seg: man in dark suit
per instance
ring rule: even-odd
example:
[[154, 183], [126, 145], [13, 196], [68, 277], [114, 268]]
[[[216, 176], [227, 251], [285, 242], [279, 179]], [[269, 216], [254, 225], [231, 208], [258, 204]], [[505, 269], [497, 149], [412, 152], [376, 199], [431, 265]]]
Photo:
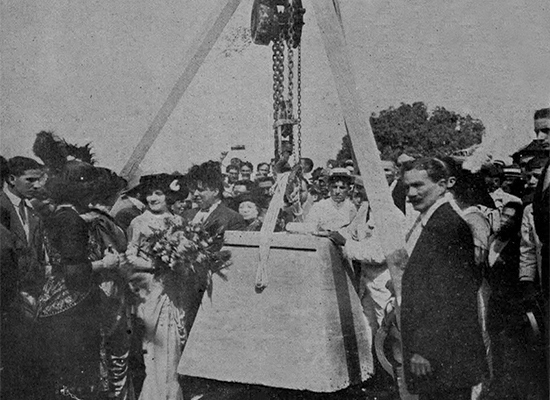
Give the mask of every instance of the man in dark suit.
[[229, 208], [222, 203], [223, 183], [223, 176], [220, 171], [219, 163], [211, 161], [209, 161], [200, 165], [191, 167], [188, 176], [194, 187], [192, 192], [198, 208], [189, 210], [184, 213], [183, 217], [188, 220], [198, 223], [203, 223], [205, 227], [211, 234], [222, 233], [226, 230], [242, 230], [247, 226], [242, 216]]
[[19, 398], [25, 398], [24, 387], [29, 384], [25, 380], [28, 365], [32, 365], [31, 327], [37, 299], [45, 279], [45, 270], [43, 232], [41, 221], [28, 201], [36, 196], [45, 181], [43, 166], [33, 159], [22, 157], [14, 157], [7, 162], [2, 172], [3, 188], [0, 192], [0, 222], [1, 226], [0, 281], [2, 296], [1, 300], [2, 322], [1, 330], [2, 338], [2, 397], [11, 398], [16, 393]]
[[455, 400], [470, 399], [472, 387], [481, 381], [486, 368], [481, 330], [478, 320], [477, 305], [477, 291], [480, 283], [481, 273], [475, 266], [472, 234], [467, 224], [453, 209], [445, 196], [449, 177], [448, 166], [438, 159], [420, 159], [405, 167], [404, 178], [408, 198], [415, 210], [421, 213], [407, 234], [406, 248], [410, 256], [402, 279], [402, 330], [405, 371], [409, 391], [419, 394], [420, 400]]

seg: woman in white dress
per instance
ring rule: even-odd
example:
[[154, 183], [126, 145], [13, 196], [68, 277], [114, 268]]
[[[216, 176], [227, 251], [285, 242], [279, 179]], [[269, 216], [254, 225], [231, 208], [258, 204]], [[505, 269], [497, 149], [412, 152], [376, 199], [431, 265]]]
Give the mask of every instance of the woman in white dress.
[[170, 212], [170, 207], [178, 197], [187, 197], [179, 187], [174, 187], [175, 177], [165, 174], [142, 177], [140, 192], [148, 210], [133, 220], [128, 229], [129, 244], [126, 254], [132, 269], [130, 284], [138, 298], [136, 314], [144, 323], [143, 351], [146, 375], [139, 400], [179, 400], [184, 398], [178, 381], [177, 368], [185, 341], [187, 336], [184, 323], [185, 315], [183, 304], [184, 285], [181, 279], [175, 279], [167, 273], [160, 274], [154, 271], [154, 266], [150, 257], [150, 246], [148, 239], [155, 231], [165, 229], [171, 221], [177, 223], [181, 222], [180, 217]]

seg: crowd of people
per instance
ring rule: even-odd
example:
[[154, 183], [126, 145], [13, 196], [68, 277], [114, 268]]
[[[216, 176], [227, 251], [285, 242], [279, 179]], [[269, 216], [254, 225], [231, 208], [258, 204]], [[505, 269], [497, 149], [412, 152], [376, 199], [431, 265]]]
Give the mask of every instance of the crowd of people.
[[[204, 293], [204, 286], [193, 276], [173, 280], [158, 272], [151, 254], [151, 237], [171, 224], [199, 224], [213, 236], [228, 230], [260, 231], [275, 191], [285, 190], [275, 230], [327, 236], [353, 267], [355, 286], [364, 311], [364, 322], [373, 336], [391, 320], [387, 307], [395, 296], [387, 260], [368, 200], [369, 187], [351, 159], [340, 163], [331, 160], [315, 170], [313, 160], [303, 157], [292, 167], [288, 156], [254, 166], [235, 157], [224, 167], [224, 158], [191, 167], [187, 173], [143, 175], [134, 186], [111, 170], [96, 165], [87, 147], [72, 146], [49, 132], [39, 132], [33, 150], [42, 161], [19, 156], [1, 160], [1, 301], [2, 399], [183, 399], [187, 396], [178, 374], [178, 365]], [[548, 235], [550, 108], [535, 112], [538, 151], [519, 152], [516, 161], [523, 174], [507, 182], [504, 166], [492, 160], [478, 171], [466, 170], [457, 157], [429, 158], [401, 154], [396, 160], [382, 160], [396, 217], [401, 220], [408, 255], [402, 283], [401, 333], [403, 340], [403, 362], [408, 390], [424, 399], [468, 399], [473, 396], [490, 399], [539, 399], [548, 398]], [[279, 187], [283, 176], [289, 177], [287, 189]], [[378, 367], [375, 377], [386, 373]]]

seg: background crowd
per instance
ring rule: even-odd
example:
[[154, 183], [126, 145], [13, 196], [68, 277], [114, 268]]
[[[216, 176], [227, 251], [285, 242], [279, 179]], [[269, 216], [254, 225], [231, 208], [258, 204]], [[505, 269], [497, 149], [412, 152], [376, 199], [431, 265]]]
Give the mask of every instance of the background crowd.
[[[149, 238], [172, 222], [201, 224], [213, 237], [227, 230], [261, 231], [267, 209], [283, 174], [291, 175], [275, 230], [326, 235], [352, 263], [357, 291], [364, 309], [365, 321], [373, 336], [389, 323], [388, 306], [394, 296], [387, 264], [368, 201], [368, 190], [352, 159], [315, 168], [311, 158], [300, 158], [292, 167], [289, 150], [280, 159], [255, 165], [238, 159], [205, 162], [184, 173], [144, 175], [133, 185], [114, 172], [96, 165], [88, 147], [72, 146], [49, 132], [40, 132], [32, 149], [41, 162], [25, 157], [2, 158], [1, 229], [2, 399], [102, 398], [182, 399], [188, 396], [178, 378], [178, 363], [206, 287], [196, 276], [172, 278], [156, 273]], [[548, 161], [550, 154], [550, 108], [535, 112], [536, 141], [515, 153], [512, 167], [494, 160], [470, 169], [461, 157], [426, 158], [402, 153], [395, 159], [381, 161], [406, 238], [411, 271], [423, 265], [434, 247], [447, 249], [473, 266], [470, 272], [459, 275], [461, 288], [474, 287], [474, 291], [457, 293], [463, 317], [448, 315], [448, 304], [434, 304], [434, 298], [451, 294], [417, 290], [423, 284], [418, 275], [404, 277], [404, 343], [413, 361], [405, 360], [411, 387], [427, 399], [430, 392], [441, 393], [441, 386], [463, 389], [484, 382], [476, 395], [485, 398], [543, 399], [548, 397], [548, 340], [547, 331], [548, 299]], [[441, 371], [453, 371], [436, 383], [423, 379], [437, 368], [432, 360], [411, 337], [428, 328], [431, 345], [443, 354]], [[462, 338], [447, 339], [453, 346], [442, 345], [437, 328], [417, 315], [423, 303], [429, 304], [433, 319], [460, 331]], [[422, 235], [433, 219], [425, 213], [446, 203], [439, 216], [450, 224], [429, 247]], [[443, 265], [445, 258], [435, 258], [429, 262]], [[471, 310], [470, 296], [475, 303], [473, 320]], [[386, 374], [378, 367], [375, 378]], [[377, 382], [392, 386], [384, 377]], [[420, 246], [428, 246], [420, 257]], [[412, 297], [418, 306], [411, 308]]]

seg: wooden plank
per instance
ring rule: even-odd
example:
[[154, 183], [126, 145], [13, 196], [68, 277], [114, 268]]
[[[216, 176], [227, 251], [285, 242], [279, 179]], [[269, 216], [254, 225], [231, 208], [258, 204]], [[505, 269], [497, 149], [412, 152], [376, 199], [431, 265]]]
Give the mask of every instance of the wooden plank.
[[403, 229], [402, 222], [393, 209], [393, 201], [384, 174], [379, 154], [369, 121], [362, 107], [362, 101], [357, 90], [357, 86], [352, 67], [350, 54], [336, 8], [337, 0], [317, 0], [312, 2], [331, 70], [333, 75], [343, 115], [348, 129], [360, 172], [364, 181], [376, 226], [379, 231], [385, 253], [388, 258], [389, 267], [399, 304], [401, 299], [401, 283], [402, 269], [406, 260], [404, 249], [405, 242], [404, 237], [401, 233]]
[[128, 180], [132, 179], [142, 161], [152, 145], [159, 135], [164, 126], [193, 79], [225, 27], [242, 0], [229, 0], [224, 3], [220, 1], [216, 8], [205, 22], [204, 28], [197, 36], [190, 48], [188, 53], [189, 57], [185, 61], [185, 66], [184, 70], [147, 130], [134, 150], [129, 159], [121, 171], [121, 175]]

